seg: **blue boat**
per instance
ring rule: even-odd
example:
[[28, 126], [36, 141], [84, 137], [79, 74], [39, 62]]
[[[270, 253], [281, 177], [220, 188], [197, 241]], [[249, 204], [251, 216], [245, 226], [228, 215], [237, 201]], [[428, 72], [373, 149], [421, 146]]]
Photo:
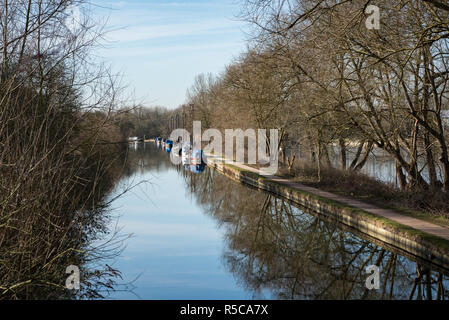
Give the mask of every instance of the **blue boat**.
[[173, 147], [173, 141], [169, 140], [166, 140], [165, 145], [165, 149], [167, 153], [170, 153]]
[[201, 165], [205, 164], [203, 150], [197, 149], [195, 149], [191, 151], [190, 156], [190, 164], [193, 165]]
[[191, 146], [190, 142], [185, 142], [183, 143], [182, 144], [181, 151], [181, 155], [183, 163], [190, 163], [190, 160]]

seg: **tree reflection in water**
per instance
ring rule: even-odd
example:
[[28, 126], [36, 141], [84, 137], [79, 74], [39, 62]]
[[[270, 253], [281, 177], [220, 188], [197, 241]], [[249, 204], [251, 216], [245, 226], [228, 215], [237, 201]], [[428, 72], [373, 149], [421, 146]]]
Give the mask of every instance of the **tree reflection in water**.
[[[209, 169], [199, 175], [185, 171], [178, 167], [178, 171], [184, 176], [187, 187], [198, 202], [225, 230], [227, 247], [223, 257], [227, 268], [233, 273], [240, 283], [257, 297], [268, 292], [273, 298], [286, 299], [447, 299], [448, 273], [444, 270], [432, 270], [433, 267], [411, 260], [394, 250], [388, 249], [364, 239], [333, 224], [314, 216], [282, 199], [237, 183]], [[365, 269], [370, 265], [378, 265], [380, 270], [380, 290], [368, 290], [364, 284], [368, 276]]]

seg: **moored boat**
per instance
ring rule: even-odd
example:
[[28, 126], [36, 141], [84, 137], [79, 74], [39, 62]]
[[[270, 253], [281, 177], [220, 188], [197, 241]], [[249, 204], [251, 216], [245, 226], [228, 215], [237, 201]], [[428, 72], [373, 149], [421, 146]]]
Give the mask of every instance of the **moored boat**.
[[171, 140], [166, 140], [165, 144], [165, 148], [166, 152], [170, 153], [172, 151], [173, 145], [173, 141]]
[[191, 152], [190, 157], [190, 161], [191, 165], [201, 165], [205, 163], [205, 162], [203, 159], [204, 155], [203, 150], [199, 149], [193, 149]]

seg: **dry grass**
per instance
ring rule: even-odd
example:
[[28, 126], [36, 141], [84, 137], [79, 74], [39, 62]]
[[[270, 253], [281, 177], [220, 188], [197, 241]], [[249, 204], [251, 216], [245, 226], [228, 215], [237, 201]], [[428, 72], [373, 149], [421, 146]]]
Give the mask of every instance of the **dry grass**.
[[359, 172], [326, 167], [322, 168], [319, 177], [317, 168], [306, 162], [301, 161], [297, 161], [290, 172], [285, 166], [280, 168], [278, 174], [290, 177], [295, 181], [322, 189], [327, 191], [357, 198], [384, 207], [393, 208], [404, 210], [418, 211], [434, 217], [441, 217], [449, 220], [449, 195], [441, 190], [401, 190], [390, 184], [384, 183], [376, 179]]

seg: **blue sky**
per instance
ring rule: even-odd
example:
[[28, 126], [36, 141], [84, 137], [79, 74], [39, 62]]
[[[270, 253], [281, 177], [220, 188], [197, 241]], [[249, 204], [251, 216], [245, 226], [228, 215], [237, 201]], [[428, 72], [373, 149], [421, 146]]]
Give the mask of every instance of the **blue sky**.
[[125, 83], [129, 84], [129, 91], [133, 92], [137, 101], [144, 102], [146, 106], [159, 105], [173, 108], [185, 102], [185, 93], [197, 74], [210, 72], [217, 74], [245, 49], [245, 24], [236, 18], [240, 9], [240, 0], [176, 0], [172, 1], [152, 0], [135, 0], [121, 1], [93, 0], [92, 2], [105, 8], [95, 8], [95, 14], [108, 18], [107, 47], [96, 52], [107, 62], [112, 65], [113, 70], [123, 73]]

